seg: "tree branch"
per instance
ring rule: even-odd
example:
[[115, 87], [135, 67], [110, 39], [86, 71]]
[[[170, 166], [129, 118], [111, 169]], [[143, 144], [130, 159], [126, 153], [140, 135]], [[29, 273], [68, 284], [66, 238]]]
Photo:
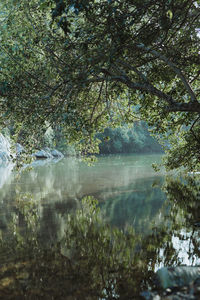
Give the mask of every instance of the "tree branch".
[[189, 83], [186, 79], [185, 77], [179, 68], [177, 68], [177, 66], [165, 56], [161, 54], [155, 50], [153, 50], [148, 47], [147, 47], [143, 44], [137, 44], [136, 47], [141, 50], [151, 54], [165, 62], [168, 66], [172, 68], [173, 70], [181, 80], [183, 83], [190, 96], [192, 101], [194, 102], [198, 102], [196, 98], [196, 96], [191, 87]]
[[129, 88], [142, 91], [142, 92], [146, 92], [156, 96], [166, 101], [169, 105], [173, 105], [174, 103], [173, 98], [159, 90], [152, 85], [146, 82], [144, 83], [137, 82], [133, 82], [129, 79], [127, 77], [119, 76], [112, 76], [111, 79], [112, 80], [118, 81], [123, 83], [129, 87]]
[[[124, 84], [131, 89], [135, 90], [139, 90], [143, 92], [145, 92], [158, 97], [159, 99], [163, 99], [168, 105], [166, 109], [167, 112], [195, 112], [200, 113], [200, 103], [197, 101], [194, 102], [192, 101], [188, 103], [179, 102], [175, 102], [173, 98], [169, 95], [163, 92], [155, 87], [150, 83], [148, 81], [140, 82], [133, 82], [127, 77], [129, 76], [119, 75], [115, 75], [111, 72], [105, 71], [104, 74], [106, 74], [106, 77], [99, 77], [90, 79], [87, 81], [91, 83], [94, 82], [101, 82], [106, 80], [109, 81], [116, 81], [120, 82]], [[120, 71], [120, 69], [117, 70]], [[109, 72], [109, 77], [108, 75]]]
[[167, 111], [170, 112], [193, 112], [193, 113], [195, 112], [200, 113], [200, 104], [199, 102], [179, 103], [175, 102], [175, 103], [167, 108]]
[[200, 144], [200, 139], [199, 138], [195, 133], [193, 129], [193, 128], [198, 121], [200, 120], [200, 116], [198, 116], [198, 117], [193, 123], [190, 129], [190, 130], [192, 133], [197, 142]]
[[[142, 73], [134, 68], [133, 67], [134, 72], [135, 72], [142, 78], [144, 82], [140, 83], [141, 82], [132, 82], [130, 79], [123, 70], [122, 70], [115, 65], [116, 66], [112, 66], [122, 75], [115, 75], [110, 72], [109, 73], [110, 78], [107, 80], [115, 81], [119, 81], [123, 83], [129, 87], [129, 88], [142, 91], [142, 92], [146, 92], [156, 96], [166, 101], [168, 104], [173, 105], [174, 103], [174, 101], [172, 97], [166, 94], [153, 86]], [[129, 65], [129, 69], [131, 69], [131, 68]]]
[[96, 108], [97, 105], [100, 100], [103, 88], [104, 82], [103, 80], [100, 87], [100, 88], [98, 97], [94, 104], [91, 115], [90, 122], [92, 125], [93, 118]]
[[109, 77], [100, 77], [89, 79], [86, 81], [89, 83], [95, 83], [105, 81], [105, 80], [110, 81], [116, 81], [120, 82], [124, 84], [128, 87], [135, 90], [140, 90], [140, 91], [149, 93], [158, 97], [164, 100], [170, 105], [174, 105], [175, 103], [172, 97], [166, 94], [159, 90], [149, 83], [145, 82], [145, 83], [136, 82], [132, 82], [128, 77], [128, 76], [119, 75], [115, 75], [110, 73]]

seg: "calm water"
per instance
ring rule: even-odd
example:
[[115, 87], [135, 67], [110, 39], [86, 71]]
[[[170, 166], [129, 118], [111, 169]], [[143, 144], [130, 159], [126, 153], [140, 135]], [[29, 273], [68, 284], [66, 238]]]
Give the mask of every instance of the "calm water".
[[[32, 170], [24, 170], [19, 176], [12, 172], [12, 166], [5, 167], [1, 167], [0, 172], [0, 191], [1, 219], [0, 228], [5, 230], [10, 216], [15, 209], [16, 197], [25, 193], [31, 193], [32, 200], [40, 206], [41, 223], [45, 222], [52, 231], [52, 234], [57, 234], [58, 225], [54, 228], [56, 222], [61, 222], [62, 215], [77, 207], [84, 196], [93, 196], [99, 201], [102, 208], [106, 210], [106, 215], [111, 223], [117, 226], [123, 226], [127, 223], [132, 224], [135, 229], [146, 231], [150, 220], [158, 218], [161, 209], [165, 198], [164, 194], [160, 189], [163, 179], [163, 172], [155, 173], [152, 167], [152, 163], [159, 162], [162, 157], [158, 155], [113, 155], [100, 157], [95, 165], [90, 167], [80, 160], [72, 158], [66, 158], [57, 163], [36, 162]], [[152, 184], [156, 184], [157, 188], [152, 188]]]
[[[68, 254], [70, 248], [76, 249], [75, 253], [82, 247], [81, 240], [84, 234], [83, 244], [90, 246], [91, 238], [87, 241], [87, 231], [93, 230], [90, 224], [91, 212], [86, 218], [90, 223], [78, 215], [77, 219], [78, 225], [70, 221], [69, 214], [74, 215], [77, 209], [81, 208], [81, 199], [87, 196], [92, 196], [97, 199], [105, 222], [120, 229], [132, 228], [137, 241], [134, 252], [134, 259], [138, 260], [136, 253], [144, 258], [146, 271], [139, 270], [138, 281], [131, 284], [135, 286], [134, 293], [138, 293], [144, 286], [148, 272], [156, 271], [160, 266], [181, 264], [194, 265], [200, 263], [199, 256], [200, 243], [199, 232], [200, 224], [199, 179], [191, 177], [182, 179], [176, 178], [171, 175], [167, 178], [163, 170], [156, 174], [152, 167], [152, 163], [160, 162], [162, 156], [156, 155], [114, 155], [100, 157], [95, 165], [90, 167], [77, 159], [71, 158], [66, 158], [56, 163], [37, 161], [31, 170], [23, 170], [19, 175], [12, 171], [13, 166], [0, 167], [0, 236], [2, 241], [2, 251], [0, 251], [0, 268], [8, 259], [4, 251], [11, 251], [9, 258], [22, 262], [26, 250], [31, 256], [30, 243], [34, 253], [41, 253], [38, 247], [40, 243], [48, 249], [58, 242], [65, 240], [65, 245], [61, 247], [62, 257], [67, 257], [72, 261], [78, 261], [72, 269], [76, 278], [81, 271], [83, 258], [87, 252], [83, 269], [96, 263], [91, 260], [95, 252], [95, 259], [104, 253], [100, 261], [103, 261], [106, 256], [104, 241], [107, 237], [103, 238], [106, 228], [96, 239], [102, 239], [100, 246], [93, 245], [81, 254], [81, 264], [78, 258], [74, 258], [75, 254]], [[110, 286], [115, 286], [115, 293], [118, 286], [115, 279], [110, 279], [106, 272], [110, 272], [108, 266], [103, 277], [108, 276], [106, 281], [102, 279], [103, 283], [110, 281]], [[95, 277], [95, 282], [90, 286], [101, 285], [97, 279], [99, 272], [92, 270], [86, 273], [92, 275], [92, 281]], [[81, 290], [85, 290], [83, 277], [77, 279], [76, 285], [82, 283]], [[115, 232], [107, 239], [115, 242]], [[39, 255], [38, 261], [42, 259], [41, 265], [47, 266], [45, 261]], [[30, 272], [25, 282], [30, 285]], [[101, 299], [102, 296], [92, 297], [86, 299]], [[67, 284], [72, 287], [75, 278]], [[0, 300], [1, 298], [1, 275], [0, 277]], [[69, 299], [78, 299], [76, 295]], [[109, 293], [108, 287], [104, 297]], [[47, 282], [53, 277], [49, 275]], [[119, 250], [113, 256], [117, 257]], [[23, 293], [22, 299], [26, 299]], [[53, 299], [57, 299], [57, 293]], [[72, 247], [70, 243], [77, 246]], [[70, 233], [66, 233], [70, 228]], [[79, 264], [78, 272], [76, 269]], [[66, 244], [68, 238], [68, 247]]]

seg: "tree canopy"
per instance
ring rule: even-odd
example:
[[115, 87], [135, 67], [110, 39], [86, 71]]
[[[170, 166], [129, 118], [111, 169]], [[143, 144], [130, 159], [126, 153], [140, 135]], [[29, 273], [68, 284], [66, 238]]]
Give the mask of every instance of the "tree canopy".
[[95, 134], [108, 126], [130, 123], [139, 118], [147, 121], [153, 132], [158, 138], [162, 138], [164, 147], [168, 150], [167, 166], [171, 168], [186, 165], [194, 168], [199, 164], [200, 150], [200, 115], [199, 89], [200, 73], [200, 37], [199, 33], [200, 23], [200, 2], [192, 0], [172, 0], [164, 1], [146, 0], [142, 1], [136, 0], [105, 0], [101, 1], [77, 0], [33, 0], [29, 1], [10, 0], [2, 1], [0, 20], [0, 87], [1, 125], [14, 124], [15, 131], [25, 137], [41, 134], [50, 126], [60, 125], [64, 128], [67, 138], [73, 142], [80, 141], [85, 153], [96, 151]]

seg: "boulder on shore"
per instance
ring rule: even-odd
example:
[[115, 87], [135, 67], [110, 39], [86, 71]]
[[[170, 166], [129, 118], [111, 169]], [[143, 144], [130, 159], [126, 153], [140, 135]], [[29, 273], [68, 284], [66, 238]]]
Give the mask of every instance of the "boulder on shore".
[[64, 157], [62, 153], [59, 151], [55, 149], [52, 150], [48, 148], [44, 148], [46, 149], [39, 150], [32, 155], [36, 157], [36, 159], [52, 159], [56, 158], [56, 159], [60, 158], [59, 159]]
[[[9, 138], [10, 137], [5, 137], [4, 135], [0, 133], [0, 165], [6, 164], [10, 162], [15, 158], [19, 156], [26, 151], [25, 149], [21, 144], [17, 143], [11, 147], [11, 142]], [[37, 159], [55, 159], [59, 160], [63, 158], [64, 156], [61, 152], [56, 149], [51, 149], [46, 147], [45, 149], [39, 150], [31, 155], [33, 156]]]
[[36, 159], [52, 159], [53, 157], [50, 152], [48, 152], [44, 150], [40, 150], [36, 152], [32, 155], [36, 157]]
[[55, 158], [63, 158], [64, 156], [61, 152], [55, 149], [51, 150], [51, 155]]

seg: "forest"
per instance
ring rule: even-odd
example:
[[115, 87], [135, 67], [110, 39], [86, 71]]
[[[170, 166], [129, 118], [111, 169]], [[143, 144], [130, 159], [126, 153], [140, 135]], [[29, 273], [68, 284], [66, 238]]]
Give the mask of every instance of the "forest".
[[141, 122], [135, 122], [131, 128], [126, 125], [114, 129], [106, 128], [103, 133], [97, 134], [97, 138], [101, 141], [99, 145], [99, 153], [102, 154], [126, 153], [151, 153], [162, 152], [162, 148], [156, 140], [151, 137], [146, 124]]
[[166, 151], [165, 166], [171, 169], [182, 166], [198, 169], [199, 159], [199, 114], [200, 110], [199, 97], [199, 1], [182, 1], [178, 0], [160, 1], [147, 0], [142, 3], [138, 1], [100, 1], [78, 0], [74, 1], [34, 0], [27, 2], [8, 0], [1, 2], [1, 21], [0, 25], [1, 39], [0, 53], [1, 57], [0, 88], [1, 128], [13, 125], [13, 136], [16, 142], [23, 140], [28, 147], [37, 148], [41, 138], [49, 127], [61, 126], [68, 142], [74, 144], [78, 150], [85, 155], [98, 152], [98, 141], [95, 135], [108, 127], [118, 126], [125, 123], [130, 124], [139, 119], [145, 120]]

